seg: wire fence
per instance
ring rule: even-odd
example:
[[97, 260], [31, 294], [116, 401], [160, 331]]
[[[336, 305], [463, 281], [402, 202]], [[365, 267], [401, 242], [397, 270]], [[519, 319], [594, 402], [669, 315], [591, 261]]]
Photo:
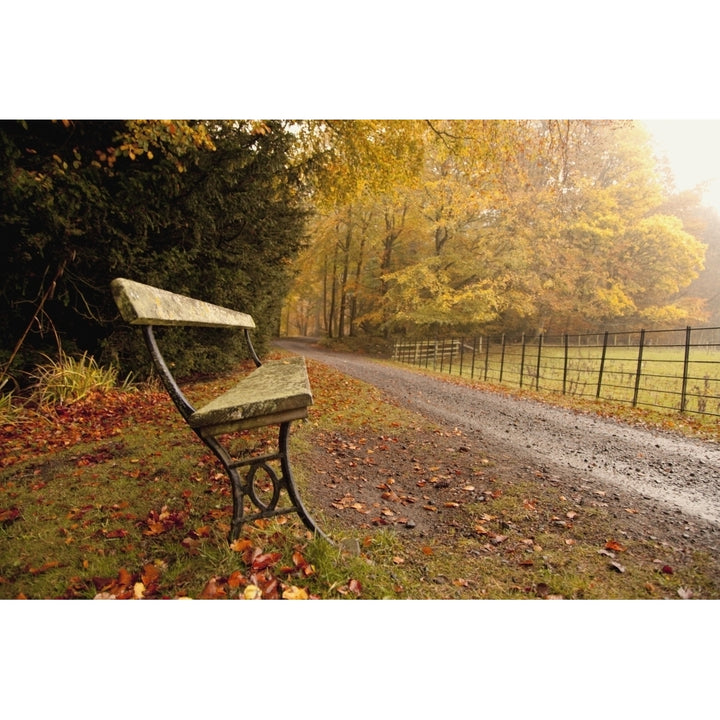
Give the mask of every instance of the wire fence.
[[532, 338], [509, 339], [505, 335], [405, 340], [397, 340], [394, 345], [393, 360], [436, 371], [459, 375], [491, 383], [630, 404], [634, 406], [720, 417], [720, 328], [686, 328], [682, 329], [595, 333], [553, 336], [539, 335]]

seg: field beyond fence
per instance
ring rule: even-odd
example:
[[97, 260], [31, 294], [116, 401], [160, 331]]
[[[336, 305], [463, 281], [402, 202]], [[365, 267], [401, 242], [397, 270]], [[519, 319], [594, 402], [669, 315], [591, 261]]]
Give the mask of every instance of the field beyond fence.
[[630, 404], [634, 406], [720, 417], [720, 328], [687, 328], [683, 329], [593, 333], [574, 335], [524, 337], [513, 341], [503, 336], [479, 336], [395, 341], [393, 360], [440, 372], [445, 372], [491, 383]]

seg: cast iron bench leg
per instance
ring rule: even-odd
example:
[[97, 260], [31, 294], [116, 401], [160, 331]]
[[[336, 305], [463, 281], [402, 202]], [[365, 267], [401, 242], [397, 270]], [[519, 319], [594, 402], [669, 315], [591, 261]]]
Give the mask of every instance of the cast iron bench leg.
[[[283, 422], [278, 429], [278, 453], [235, 460], [216, 437], [200, 437], [219, 459], [226, 471], [232, 487], [233, 507], [233, 517], [228, 539], [231, 544], [239, 537], [243, 523], [259, 519], [295, 512], [309, 530], [331, 543], [330, 539], [318, 528], [302, 503], [296, 488], [289, 463], [287, 446], [290, 426], [290, 422]], [[266, 503], [258, 497], [255, 486], [256, 473], [261, 470], [273, 484], [272, 498]], [[244, 502], [247, 496], [259, 511], [248, 516], [244, 515]], [[286, 491], [291, 503], [290, 507], [277, 508], [282, 488]], [[281, 470], [280, 478], [268, 463], [279, 460]], [[249, 467], [244, 477], [237, 469], [242, 467]]]
[[297, 491], [291, 469], [288, 455], [287, 444], [290, 426], [290, 422], [286, 422], [281, 424], [279, 432], [279, 440], [280, 456], [282, 472], [282, 480], [289, 497], [299, 516], [307, 528], [327, 541], [331, 542], [329, 538], [318, 528], [304, 506]]

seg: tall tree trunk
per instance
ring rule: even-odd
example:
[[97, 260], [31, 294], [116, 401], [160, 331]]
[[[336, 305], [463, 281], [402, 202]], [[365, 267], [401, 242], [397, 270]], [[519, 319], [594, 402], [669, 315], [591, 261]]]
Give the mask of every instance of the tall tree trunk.
[[345, 337], [345, 326], [347, 307], [347, 284], [349, 272], [350, 258], [350, 251], [352, 239], [353, 224], [352, 209], [351, 205], [348, 210], [348, 217], [347, 228], [344, 242], [342, 246], [343, 257], [342, 258], [342, 275], [340, 287], [340, 301], [338, 323], [338, 337]]

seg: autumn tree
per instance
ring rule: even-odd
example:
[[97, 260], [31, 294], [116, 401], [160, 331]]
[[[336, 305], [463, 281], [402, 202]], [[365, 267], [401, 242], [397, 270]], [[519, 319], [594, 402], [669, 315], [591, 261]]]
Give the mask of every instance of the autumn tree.
[[[613, 323], [654, 323], [680, 319], [688, 308], [672, 304], [671, 298], [688, 285], [702, 266], [703, 247], [678, 217], [662, 209], [668, 191], [645, 136], [637, 125], [628, 121], [527, 120], [505, 121], [448, 121], [419, 121], [388, 133], [379, 121], [348, 122], [336, 128], [338, 144], [324, 180], [321, 205], [331, 203], [338, 217], [360, 201], [374, 217], [355, 238], [362, 243], [363, 266], [357, 265], [352, 286], [364, 289], [363, 311], [353, 316], [366, 318], [371, 328], [406, 332], [459, 328], [524, 332], [577, 330]], [[413, 172], [400, 173], [398, 145], [403, 140], [412, 141]], [[334, 260], [350, 250], [338, 244], [332, 254]], [[335, 287], [345, 287], [346, 279], [335, 277]]]

